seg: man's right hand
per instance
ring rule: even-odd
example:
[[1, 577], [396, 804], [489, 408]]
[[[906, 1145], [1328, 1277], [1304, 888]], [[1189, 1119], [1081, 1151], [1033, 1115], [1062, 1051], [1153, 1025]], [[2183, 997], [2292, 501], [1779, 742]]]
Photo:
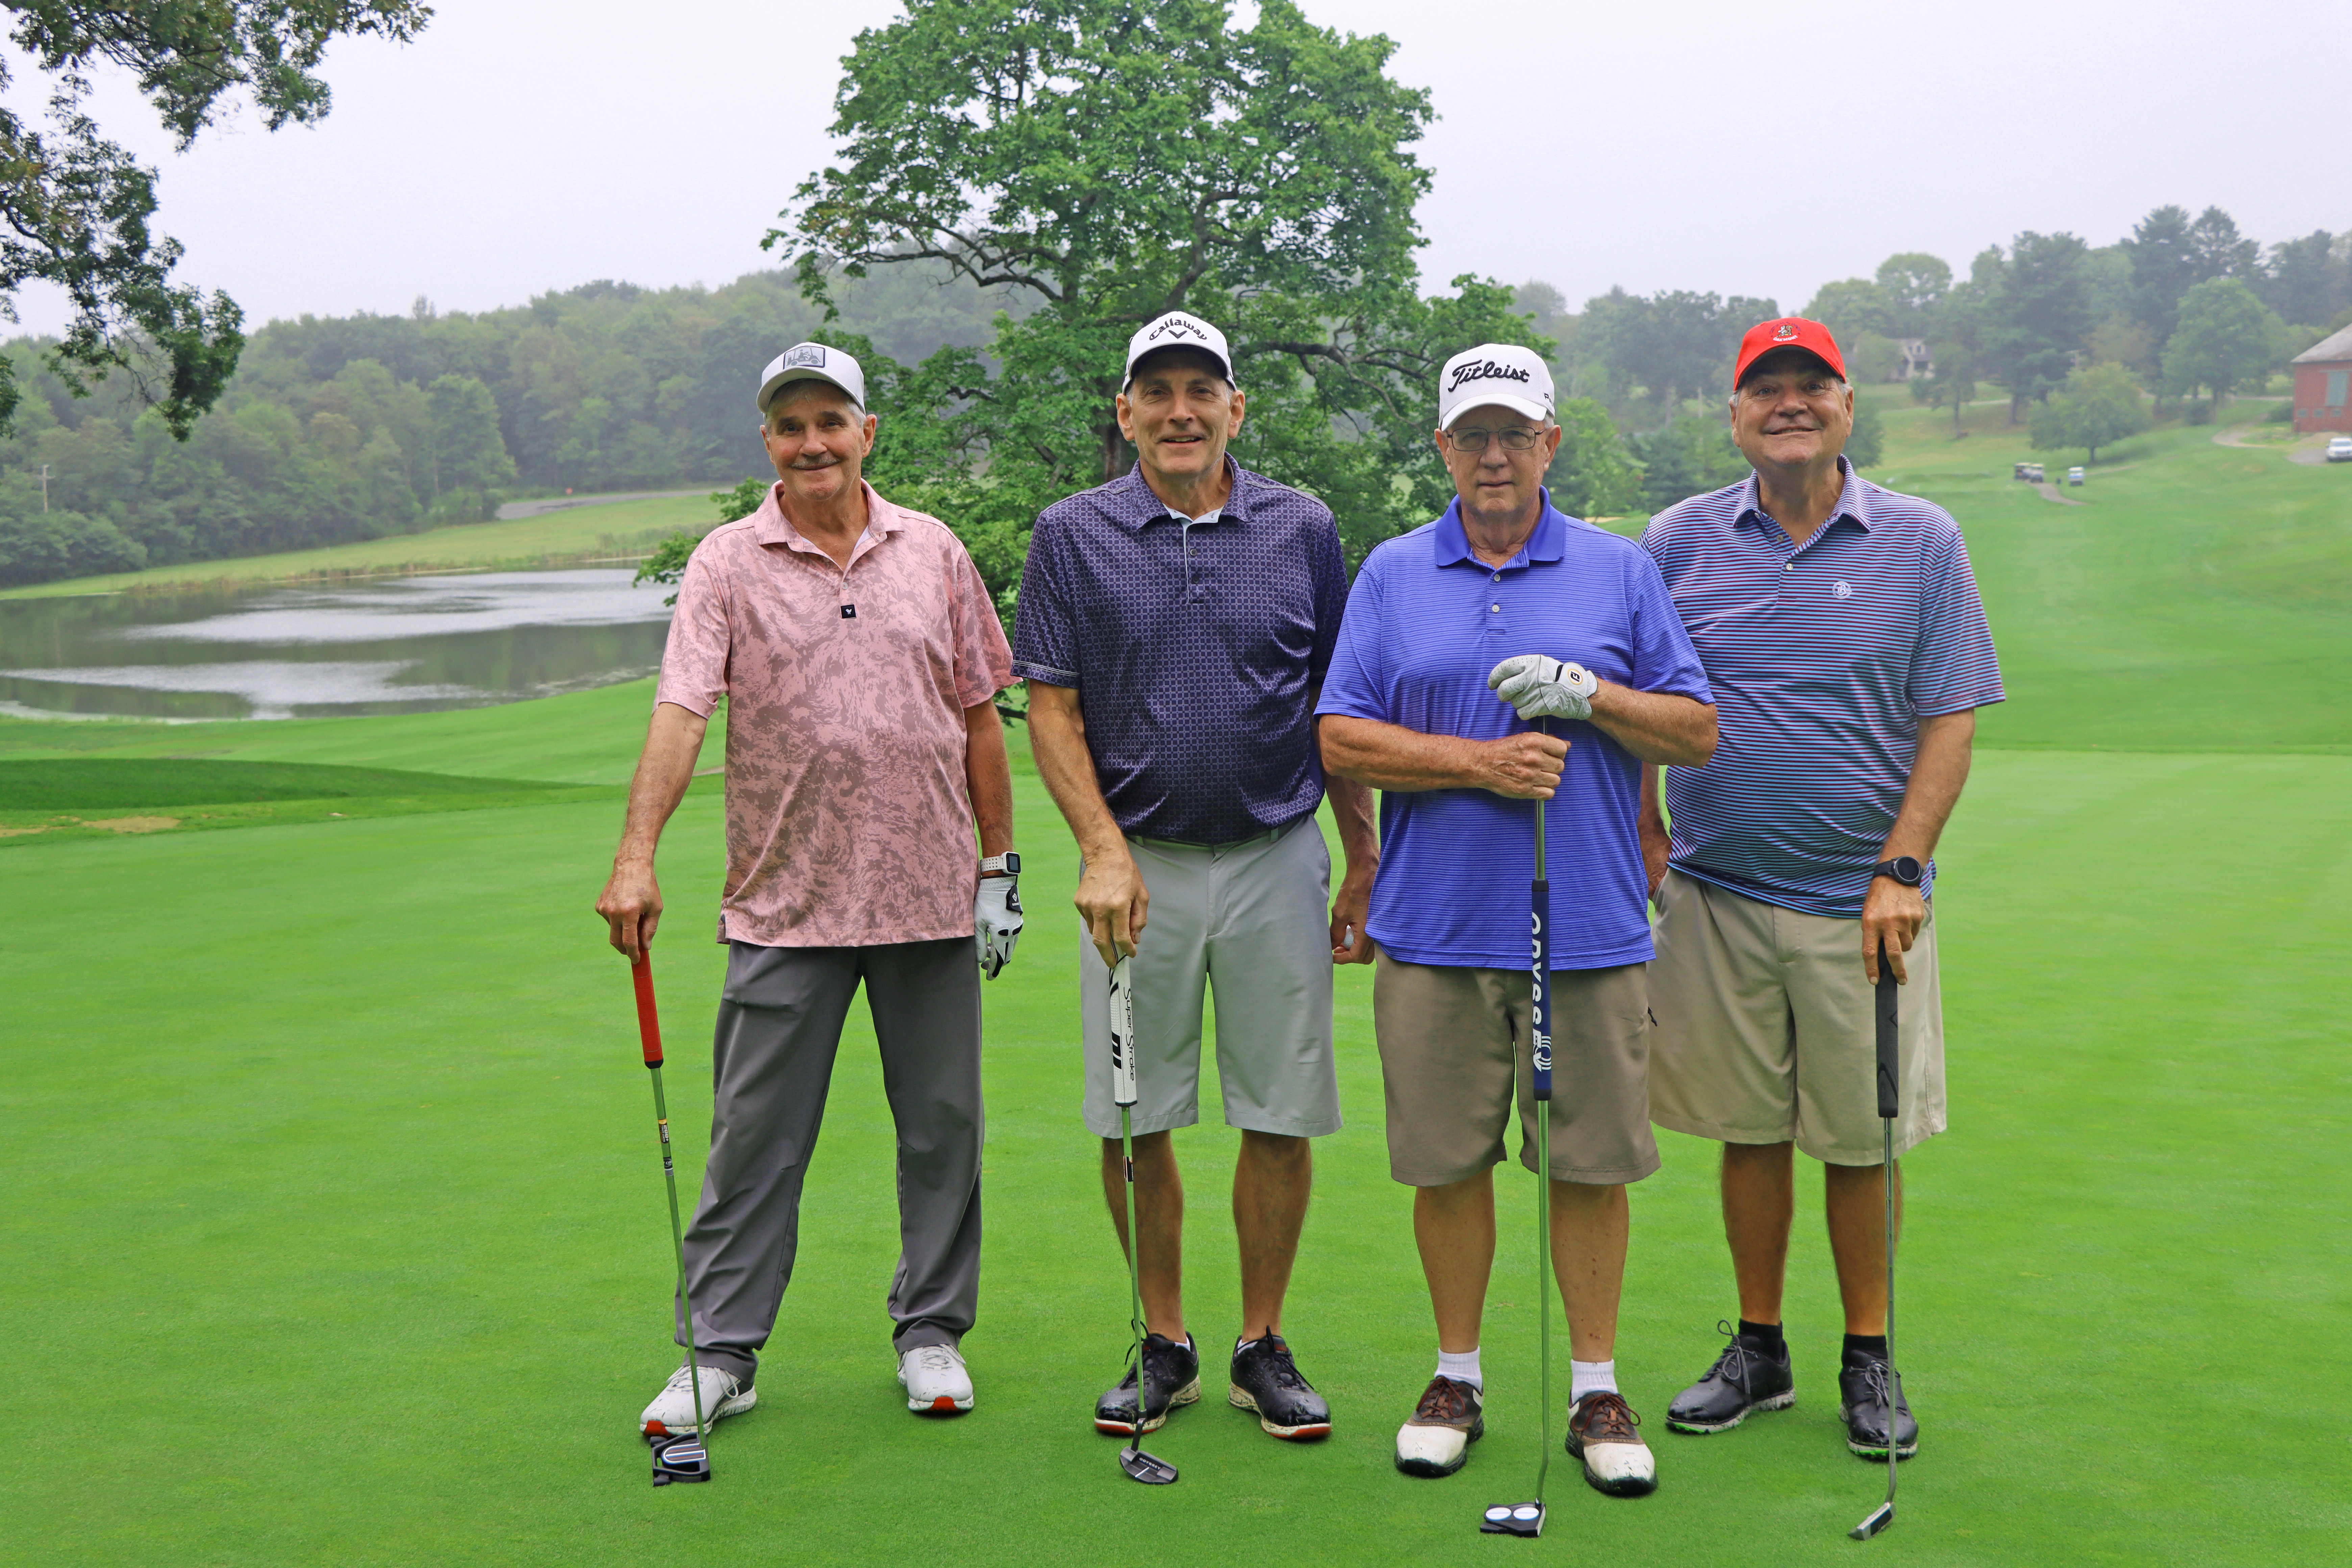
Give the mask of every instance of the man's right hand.
[[642, 963], [657, 927], [664, 905], [651, 864], [617, 863], [595, 907], [610, 926], [610, 944], [628, 958], [633, 966]]
[[1084, 871], [1073, 901], [1098, 953], [1109, 967], [1137, 951], [1146, 919], [1150, 894], [1123, 841], [1112, 852], [1085, 857]]
[[1482, 743], [1480, 786], [1507, 799], [1549, 799], [1557, 791], [1570, 742], [1554, 736], [1529, 731]]

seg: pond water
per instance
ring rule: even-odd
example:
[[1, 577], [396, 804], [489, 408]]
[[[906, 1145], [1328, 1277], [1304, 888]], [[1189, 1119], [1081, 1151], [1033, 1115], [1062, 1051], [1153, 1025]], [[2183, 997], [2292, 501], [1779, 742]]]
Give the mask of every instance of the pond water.
[[670, 616], [663, 586], [631, 587], [629, 569], [571, 569], [377, 579], [325, 586], [203, 586], [183, 591], [0, 601], [0, 710], [16, 714], [262, 719], [415, 711], [494, 704], [635, 679], [658, 668]]

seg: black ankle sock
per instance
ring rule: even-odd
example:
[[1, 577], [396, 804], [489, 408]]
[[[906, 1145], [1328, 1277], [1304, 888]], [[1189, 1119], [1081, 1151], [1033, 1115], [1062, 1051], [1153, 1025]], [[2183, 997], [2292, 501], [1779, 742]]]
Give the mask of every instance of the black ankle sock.
[[1777, 1354], [1783, 1349], [1785, 1343], [1782, 1325], [1756, 1323], [1743, 1319], [1739, 1321], [1738, 1331], [1739, 1337], [1748, 1341], [1759, 1349]]
[[1847, 1352], [1863, 1352], [1885, 1361], [1888, 1355], [1888, 1341], [1885, 1335], [1859, 1335], [1849, 1333], [1843, 1336], [1843, 1348]]

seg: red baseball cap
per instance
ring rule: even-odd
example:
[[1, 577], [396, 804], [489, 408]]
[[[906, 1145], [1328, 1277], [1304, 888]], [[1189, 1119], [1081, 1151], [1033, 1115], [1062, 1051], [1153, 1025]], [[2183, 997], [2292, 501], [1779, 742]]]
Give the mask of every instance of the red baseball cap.
[[1842, 380], [1847, 377], [1843, 357], [1828, 327], [1817, 321], [1795, 316], [1765, 321], [1749, 329], [1741, 340], [1735, 366], [1734, 387], [1738, 387], [1756, 359], [1775, 349], [1798, 347], [1821, 358]]

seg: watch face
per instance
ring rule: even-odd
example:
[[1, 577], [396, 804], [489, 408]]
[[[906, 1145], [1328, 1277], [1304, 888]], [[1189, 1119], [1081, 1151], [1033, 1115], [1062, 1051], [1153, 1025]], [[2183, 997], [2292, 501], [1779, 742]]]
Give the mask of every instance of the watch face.
[[1896, 879], [1907, 885], [1916, 887], [1923, 881], [1925, 868], [1917, 858], [1906, 856], [1896, 858], [1892, 864], [1892, 868]]

